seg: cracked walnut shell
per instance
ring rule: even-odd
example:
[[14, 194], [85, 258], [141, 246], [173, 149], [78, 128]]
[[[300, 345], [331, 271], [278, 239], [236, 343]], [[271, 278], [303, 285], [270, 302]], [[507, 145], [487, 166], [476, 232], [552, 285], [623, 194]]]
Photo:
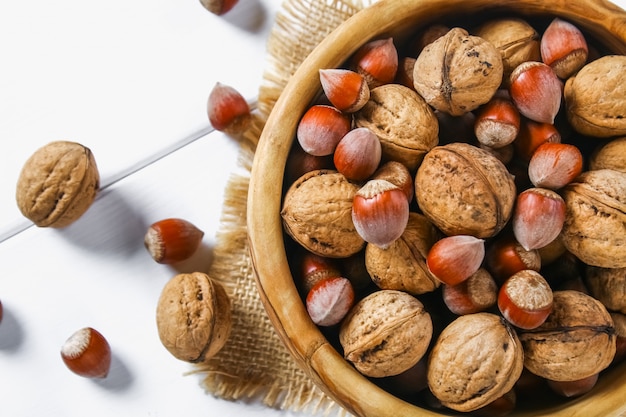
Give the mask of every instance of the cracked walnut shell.
[[340, 328], [339, 339], [344, 351], [344, 357], [354, 365], [356, 369], [366, 376], [375, 377], [383, 377], [397, 375], [417, 364], [427, 351], [434, 331], [430, 315], [426, 312], [422, 303], [410, 294], [395, 290], [380, 290], [369, 295], [356, 304], [344, 319]]
[[211, 358], [225, 345], [231, 330], [232, 325], [230, 300], [223, 286], [204, 273], [180, 273], [166, 283], [158, 301], [156, 316], [157, 326], [160, 340], [167, 350], [176, 358], [191, 363], [199, 363]]
[[16, 193], [16, 199], [18, 207], [24, 216], [40, 227], [62, 228], [72, 223], [83, 215], [94, 201], [99, 188], [99, 174], [94, 157], [90, 149], [76, 142], [64, 141], [54, 141], [40, 148], [27, 160], [22, 169], [17, 182]]
[[518, 333], [524, 349], [524, 366], [534, 374], [555, 381], [576, 381], [598, 373], [608, 367], [612, 361], [616, 350], [616, 338], [612, 318], [601, 302], [581, 292], [572, 290], [563, 290], [553, 292], [553, 310], [544, 323], [537, 328]]
[[473, 411], [486, 405], [510, 391], [522, 373], [523, 365], [523, 352], [521, 344], [515, 332], [503, 318], [491, 313], [482, 312], [460, 316], [447, 326], [440, 335], [429, 357], [427, 378], [430, 390], [446, 407], [463, 412]]
[[425, 100], [429, 104], [438, 110], [454, 116], [459, 116], [471, 111], [488, 102], [493, 96], [501, 85], [503, 78], [503, 64], [501, 54], [492, 44], [477, 36], [469, 35], [466, 30], [458, 27], [452, 29], [446, 34], [425, 47], [418, 56], [413, 69], [414, 88]]

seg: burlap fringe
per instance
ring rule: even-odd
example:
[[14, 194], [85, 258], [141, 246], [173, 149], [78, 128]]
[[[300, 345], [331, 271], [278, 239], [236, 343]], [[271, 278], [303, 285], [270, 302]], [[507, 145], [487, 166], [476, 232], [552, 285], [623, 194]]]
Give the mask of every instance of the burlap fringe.
[[259, 398], [266, 406], [294, 411], [317, 413], [322, 412], [326, 415], [348, 416], [347, 412], [323, 393], [297, 365], [271, 325], [257, 293], [248, 248], [246, 220], [248, 186], [255, 150], [265, 122], [285, 85], [301, 63], [322, 39], [347, 18], [376, 0], [285, 0], [276, 17], [275, 23], [267, 43], [267, 62], [252, 125], [240, 140], [239, 164], [244, 172], [232, 174], [226, 189], [220, 229], [217, 235], [213, 262], [208, 272], [210, 276], [224, 285], [232, 300], [233, 330], [225, 347], [213, 358], [204, 364], [196, 365], [192, 373], [203, 374], [202, 384], [208, 393], [224, 399], [246, 401]]

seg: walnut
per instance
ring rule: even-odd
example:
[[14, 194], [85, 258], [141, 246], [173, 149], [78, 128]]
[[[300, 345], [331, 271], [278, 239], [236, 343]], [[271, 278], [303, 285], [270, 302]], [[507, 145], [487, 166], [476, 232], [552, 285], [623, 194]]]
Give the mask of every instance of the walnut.
[[434, 291], [441, 283], [429, 271], [425, 261], [426, 257], [431, 246], [436, 242], [438, 238], [436, 229], [426, 217], [420, 214], [411, 212], [409, 216], [409, 220], [405, 230], [401, 237], [395, 241], [385, 250], [371, 243], [366, 246], [365, 256], [366, 268], [373, 282], [381, 289], [391, 289], [404, 291], [416, 295]]
[[91, 205], [95, 198], [99, 188], [99, 174], [94, 157], [90, 149], [78, 143], [66, 141], [54, 141], [40, 148], [28, 159], [23, 167], [17, 182], [16, 193], [17, 205], [24, 216], [40, 227], [62, 228], [72, 223], [82, 216]]
[[438, 144], [438, 121], [433, 111], [417, 93], [409, 88], [398, 84], [387, 84], [370, 90], [370, 99], [360, 111], [356, 113], [354, 122], [357, 127], [366, 127], [377, 135], [381, 143], [383, 160], [391, 160], [403, 163], [410, 171], [414, 171], [421, 161], [425, 153]]
[[281, 214], [285, 231], [297, 242], [309, 251], [318, 255], [336, 258], [347, 257], [357, 253], [365, 246], [365, 242], [356, 231], [352, 219], [352, 202], [355, 195], [358, 190], [358, 186], [350, 182], [340, 173], [330, 170], [315, 170], [303, 175], [290, 186], [284, 198]]
[[431, 391], [445, 406], [457, 411], [468, 412], [483, 407], [511, 390], [523, 371], [523, 353], [521, 344], [515, 332], [504, 319], [494, 314], [482, 312], [460, 316], [448, 325], [439, 336], [428, 360], [428, 384]]
[[421, 302], [407, 293], [395, 290], [380, 290], [369, 295], [356, 304], [344, 319], [340, 328], [339, 339], [344, 351], [344, 357], [349, 361], [364, 375], [372, 377], [381, 377], [397, 375], [407, 370], [419, 362], [427, 350], [431, 340], [433, 330], [431, 318]]
[[567, 112], [567, 118], [574, 129], [581, 134], [597, 137], [608, 137], [626, 135], [626, 87], [624, 80], [624, 73], [626, 73], [626, 56], [620, 55], [608, 55], [600, 58], [587, 64], [576, 74], [572, 76], [566, 81], [564, 89], [564, 96]]
[[607, 309], [621, 312], [626, 314], [626, 267], [622, 268], [602, 268], [586, 265], [585, 282], [590, 294], [601, 302]]
[[494, 236], [504, 227], [511, 215], [516, 196], [516, 189], [513, 178], [502, 163], [488, 152], [471, 145], [463, 143], [454, 143], [436, 147], [427, 154], [417, 172], [415, 183], [415, 193], [418, 204], [423, 213], [440, 229], [447, 235], [467, 234], [482, 238]]
[[542, 325], [532, 330], [520, 331], [519, 336], [524, 348], [524, 364], [527, 369], [537, 375], [555, 381], [573, 381], [585, 378], [598, 373], [610, 365], [616, 351], [616, 338], [612, 319], [605, 307], [597, 300], [581, 292], [572, 290], [554, 291], [553, 311]]
[[166, 283], [159, 298], [156, 313], [156, 319], [159, 336], [161, 341], [167, 350], [175, 357], [181, 360], [193, 363], [202, 362], [212, 357], [225, 345], [232, 328], [230, 300], [222, 285], [212, 279], [206, 274], [198, 272], [179, 274]]
[[448, 33], [425, 47], [418, 56], [414, 66], [413, 78], [415, 90], [432, 106], [436, 109], [450, 114], [454, 116], [458, 116], [473, 110], [489, 101], [501, 85], [503, 77], [503, 65], [500, 52], [490, 43], [479, 37], [469, 35], [466, 30], [459, 28], [452, 28]]
[[619, 268], [626, 267], [626, 173], [608, 169], [584, 172], [573, 182], [564, 188], [562, 193], [567, 209], [566, 218], [561, 234], [563, 243], [567, 249], [584, 262], [589, 265], [608, 268]]
[[514, 68], [520, 64], [527, 61], [541, 61], [540, 46], [540, 37], [536, 30], [526, 21], [520, 18], [500, 18], [488, 21], [482, 25], [475, 31], [475, 35], [478, 36], [491, 43], [501, 54], [503, 66], [503, 83], [507, 83]]
[[612, 169], [617, 171], [626, 172], [626, 136], [614, 139], [602, 146], [592, 153], [589, 160], [589, 170], [608, 169]]

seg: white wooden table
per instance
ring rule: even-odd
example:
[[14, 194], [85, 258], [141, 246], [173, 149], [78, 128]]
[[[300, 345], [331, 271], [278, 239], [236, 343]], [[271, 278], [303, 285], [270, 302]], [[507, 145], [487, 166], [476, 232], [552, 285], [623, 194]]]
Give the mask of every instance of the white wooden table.
[[[252, 100], [257, 93], [265, 63], [265, 43], [281, 0], [244, 0], [228, 14], [219, 18], [203, 9], [198, 0], [111, 0], [95, 3], [82, 0], [3, 0], [0, 4], [0, 296], [5, 315], [0, 325], [0, 414], [13, 417], [144, 416], [294, 416], [299, 414], [271, 409], [259, 404], [223, 401], [205, 393], [197, 376], [185, 376], [190, 366], [173, 358], [160, 344], [155, 325], [156, 302], [163, 286], [178, 270], [154, 263], [143, 247], [143, 235], [149, 223], [168, 217], [183, 217], [205, 231], [202, 249], [181, 268], [191, 270], [207, 267], [221, 214], [224, 189], [230, 174], [237, 171], [237, 142], [217, 132], [207, 134], [206, 98], [217, 80], [233, 86]], [[39, 146], [58, 139], [77, 141], [93, 150], [104, 188], [88, 212], [77, 222], [63, 231], [30, 227], [15, 206], [15, 184], [23, 163]], [[105, 334], [115, 355], [109, 378], [98, 382], [76, 376], [66, 369], [59, 356], [59, 348], [71, 332], [89, 325]], [[147, 161], [169, 154], [141, 170]], [[625, 8], [626, 0], [614, 1]], [[182, 143], [192, 142], [173, 152]]]

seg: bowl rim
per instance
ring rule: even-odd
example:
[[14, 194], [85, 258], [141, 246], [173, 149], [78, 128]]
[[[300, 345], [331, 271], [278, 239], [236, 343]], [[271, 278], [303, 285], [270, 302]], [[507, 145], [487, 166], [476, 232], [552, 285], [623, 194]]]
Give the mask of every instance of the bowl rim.
[[[367, 40], [389, 36], [403, 36], [403, 32], [416, 31], [415, 21], [422, 26], [452, 12], [467, 9], [467, 0], [380, 0], [349, 18], [323, 40], [302, 63], [288, 82], [269, 115], [257, 146], [251, 172], [247, 210], [248, 240], [254, 275], [261, 300], [277, 333], [298, 364], [327, 395], [355, 415], [376, 417], [409, 416], [433, 417], [443, 415], [408, 403], [383, 390], [361, 374], [340, 355], [308, 317], [290, 271], [283, 239], [283, 228], [280, 216], [284, 167], [292, 143], [299, 118], [320, 91], [318, 69], [338, 67]], [[524, 15], [559, 16], [579, 25], [594, 36], [609, 37], [607, 47], [617, 53], [626, 54], [626, 12], [614, 4], [604, 0], [556, 0], [550, 3], [540, 0], [474, 0], [470, 7], [477, 10], [510, 11]], [[626, 398], [626, 363], [618, 367], [623, 372], [611, 371], [615, 378], [600, 378], [592, 396], [584, 396], [549, 410], [555, 416], [571, 415], [571, 406], [579, 413], [594, 415], [619, 412], [626, 413], [626, 402], [609, 400], [616, 397]], [[514, 412], [511, 417], [531, 415], [523, 412]], [[611, 387], [617, 382], [619, 389]]]

